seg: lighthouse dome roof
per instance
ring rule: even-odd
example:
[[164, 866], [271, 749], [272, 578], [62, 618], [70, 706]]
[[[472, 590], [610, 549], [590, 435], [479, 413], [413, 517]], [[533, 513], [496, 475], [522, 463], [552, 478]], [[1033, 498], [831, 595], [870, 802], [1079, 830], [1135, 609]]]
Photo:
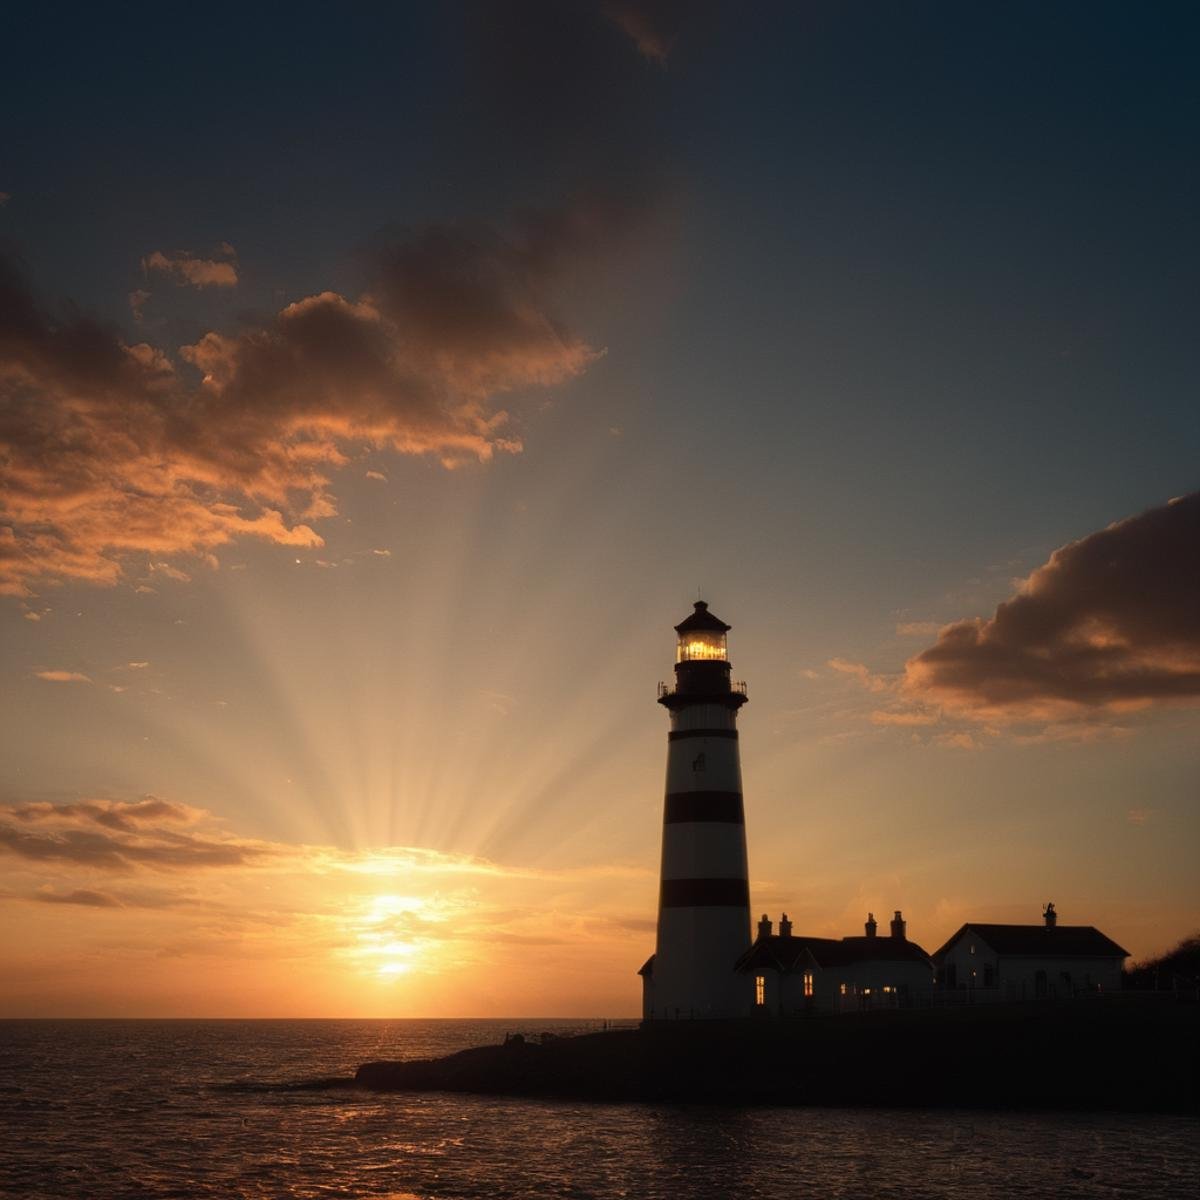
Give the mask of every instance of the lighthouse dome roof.
[[694, 610], [684, 621], [674, 627], [677, 634], [682, 634], [700, 631], [713, 631], [725, 633], [732, 628], [727, 624], [708, 611], [707, 603], [703, 601], [695, 601]]

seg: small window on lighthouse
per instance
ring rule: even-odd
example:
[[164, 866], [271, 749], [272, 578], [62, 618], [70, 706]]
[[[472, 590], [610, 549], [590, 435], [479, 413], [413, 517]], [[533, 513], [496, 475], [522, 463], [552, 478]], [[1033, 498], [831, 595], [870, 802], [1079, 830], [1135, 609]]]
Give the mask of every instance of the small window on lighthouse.
[[805, 997], [813, 997], [813, 974], [806, 971], [803, 975], [803, 993]]
[[761, 976], [755, 976], [755, 1000], [756, 1006], [765, 1006], [765, 977]]

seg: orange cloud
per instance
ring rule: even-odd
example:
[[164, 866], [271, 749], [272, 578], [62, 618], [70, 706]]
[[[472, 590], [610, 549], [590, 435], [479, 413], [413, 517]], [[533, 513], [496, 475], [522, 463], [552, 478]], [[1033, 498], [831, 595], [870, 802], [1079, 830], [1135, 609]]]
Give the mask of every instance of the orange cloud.
[[78, 314], [59, 321], [41, 311], [12, 267], [0, 262], [0, 594], [28, 595], [45, 583], [73, 581], [112, 585], [122, 579], [130, 557], [204, 556], [237, 538], [253, 537], [297, 548], [324, 544], [310, 523], [337, 513], [329, 479], [353, 446], [434, 457], [448, 467], [522, 449], [495, 397], [514, 390], [557, 385], [582, 372], [597, 353], [553, 318], [544, 299], [548, 283], [606, 230], [602, 219], [585, 206], [565, 212], [524, 215], [505, 235], [485, 227], [434, 228], [381, 252], [371, 288], [356, 301], [328, 291], [287, 306], [273, 320], [232, 334], [212, 332], [179, 350], [182, 368], [157, 346], [125, 344], [113, 330]]
[[1016, 595], [999, 605], [993, 618], [963, 620], [943, 628], [935, 644], [907, 662], [904, 685], [907, 695], [972, 719], [995, 720], [1078, 721], [1081, 716], [1134, 712], [1155, 704], [1200, 701], [1200, 493], [1194, 493], [1115, 524], [1058, 550], [1022, 583]]
[[936, 714], [912, 710], [877, 710], [871, 714], [871, 719], [874, 724], [885, 726], [911, 727], [929, 725], [936, 723], [938, 719]]
[[92, 682], [89, 676], [83, 673], [64, 670], [50, 669], [35, 672], [36, 677], [46, 681], [55, 682]]
[[176, 827], [206, 816], [199, 811], [152, 797], [133, 802], [94, 800], [62, 805], [40, 803], [0, 807], [0, 851], [28, 860], [120, 871], [142, 866], [160, 869], [174, 869], [240, 866], [273, 853], [270, 846], [217, 833], [185, 833]]
[[941, 627], [941, 623], [934, 621], [911, 621], [897, 624], [895, 630], [897, 636], [925, 636], [937, 634]]
[[[235, 287], [238, 282], [235, 253], [229, 243], [222, 243], [220, 250], [225, 257], [221, 259], [202, 259], [187, 251], [178, 251], [168, 254], [161, 251], [155, 251], [141, 259], [144, 271], [164, 274], [172, 278], [179, 284], [198, 288], [211, 287]], [[140, 316], [140, 304], [144, 304], [144, 297], [135, 311], [135, 316]], [[144, 293], [135, 293], [129, 298], [133, 308], [133, 296]]]
[[842, 658], [829, 659], [827, 665], [837, 673], [856, 679], [867, 691], [874, 693], [881, 693], [887, 691], [894, 686], [890, 680], [880, 675], [872, 673], [865, 664], [853, 662]]
[[142, 289], [136, 289], [128, 294], [128, 303], [135, 322], [140, 324], [145, 306], [151, 295], [149, 291]]
[[678, 34], [682, 18], [686, 10], [685, 4], [677, 0], [606, 0], [602, 5], [603, 14], [630, 38], [644, 57], [661, 65], [665, 64]]
[[40, 892], [34, 894], [31, 898], [38, 902], [53, 904], [67, 904], [101, 908], [105, 907], [118, 908], [123, 906], [120, 901], [108, 894], [84, 889], [76, 889], [68, 893]]

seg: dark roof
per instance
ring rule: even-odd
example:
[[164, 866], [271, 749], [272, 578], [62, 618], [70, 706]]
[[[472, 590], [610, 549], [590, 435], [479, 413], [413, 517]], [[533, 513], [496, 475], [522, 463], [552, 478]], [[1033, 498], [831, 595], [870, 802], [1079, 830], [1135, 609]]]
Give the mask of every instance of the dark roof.
[[937, 960], [968, 931], [974, 934], [998, 955], [1026, 957], [1072, 957], [1089, 958], [1128, 957], [1129, 953], [1092, 926], [985, 924], [970, 922], [963, 925], [934, 955]]
[[745, 971], [759, 967], [773, 967], [787, 972], [794, 971], [811, 962], [822, 969], [874, 961], [906, 961], [930, 965], [929, 955], [917, 944], [900, 938], [863, 936], [834, 939], [794, 936], [769, 935], [757, 939], [752, 947], [738, 959], [734, 969]]
[[639, 976], [653, 976], [653, 968], [656, 956], [652, 954], [638, 972]]
[[683, 621], [674, 627], [676, 632], [680, 634], [697, 631], [713, 631], [725, 633], [732, 628], [708, 611], [707, 603], [703, 601], [697, 601], [694, 605], [694, 611]]

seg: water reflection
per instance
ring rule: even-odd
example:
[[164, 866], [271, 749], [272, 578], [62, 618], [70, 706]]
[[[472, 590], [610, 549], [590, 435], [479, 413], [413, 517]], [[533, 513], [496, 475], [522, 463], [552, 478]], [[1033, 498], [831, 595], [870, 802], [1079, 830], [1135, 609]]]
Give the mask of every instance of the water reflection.
[[[43, 1197], [369, 1197], [373, 1200], [555, 1197], [738, 1198], [923, 1196], [956, 1200], [1024, 1194], [1072, 1197], [1191, 1197], [1200, 1191], [1200, 1124], [1186, 1118], [899, 1111], [566, 1104], [446, 1095], [377, 1096], [348, 1091], [224, 1090], [231, 1081], [345, 1074], [363, 1059], [384, 1056], [422, 1056], [502, 1038], [506, 1022], [0, 1022], [0, 1196]], [[538, 1021], [536, 1029], [569, 1027], [569, 1023]]]

